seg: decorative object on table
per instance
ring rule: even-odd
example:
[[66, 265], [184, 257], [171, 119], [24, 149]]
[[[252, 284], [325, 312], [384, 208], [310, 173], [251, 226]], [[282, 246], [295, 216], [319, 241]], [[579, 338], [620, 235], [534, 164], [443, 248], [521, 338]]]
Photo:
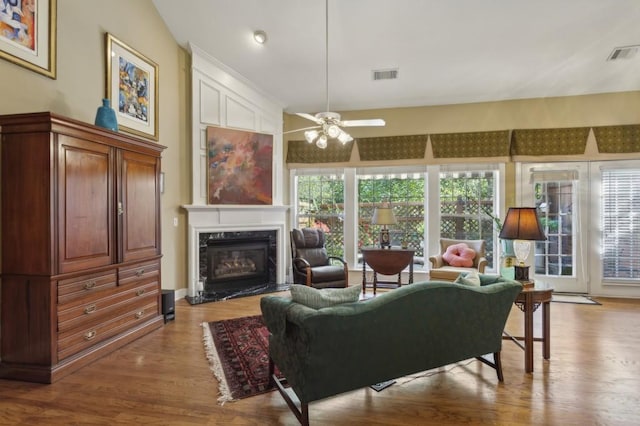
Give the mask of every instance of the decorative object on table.
[[518, 263], [514, 266], [516, 280], [529, 284], [529, 266], [525, 264], [531, 249], [531, 241], [535, 241], [546, 240], [535, 207], [519, 207], [515, 208], [509, 208], [499, 238], [507, 240], [514, 240], [514, 251]]
[[207, 148], [207, 204], [272, 205], [273, 165], [273, 135], [218, 127], [210, 126], [206, 128]]
[[111, 107], [110, 100], [105, 97], [102, 101], [102, 106], [98, 107], [95, 119], [95, 125], [110, 130], [114, 131], [118, 131], [118, 125], [116, 116], [115, 112]]
[[42, 0], [40, 1], [3, 2], [4, 6], [0, 13], [0, 57], [23, 67], [56, 80], [56, 40], [57, 0]]
[[389, 231], [386, 226], [396, 224], [396, 219], [392, 207], [388, 203], [384, 203], [382, 207], [375, 207], [374, 212], [371, 222], [374, 225], [382, 225], [382, 228], [380, 232], [380, 248], [390, 248], [391, 244]]
[[158, 141], [158, 65], [131, 47], [110, 34], [106, 32], [106, 96], [114, 107], [121, 130], [126, 132], [153, 139]]
[[[261, 315], [210, 322], [202, 323], [206, 356], [210, 363], [211, 368], [219, 382], [219, 391], [218, 402], [221, 404], [275, 390], [276, 388], [269, 385], [268, 347], [269, 332], [264, 323]], [[281, 376], [277, 370], [276, 375]]]

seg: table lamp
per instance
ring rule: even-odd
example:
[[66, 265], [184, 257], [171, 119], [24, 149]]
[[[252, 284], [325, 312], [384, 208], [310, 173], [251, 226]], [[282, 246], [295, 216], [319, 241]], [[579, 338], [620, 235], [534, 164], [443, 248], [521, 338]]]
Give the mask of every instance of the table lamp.
[[529, 267], [524, 264], [529, 255], [531, 248], [531, 241], [546, 240], [545, 236], [538, 218], [537, 212], [535, 207], [515, 207], [508, 210], [499, 238], [507, 240], [514, 240], [514, 251], [517, 259], [517, 263], [514, 267], [515, 273], [515, 279], [522, 282], [529, 282]]
[[382, 225], [382, 228], [380, 232], [380, 248], [390, 248], [391, 245], [390, 240], [389, 230], [387, 229], [387, 225], [391, 225], [396, 223], [396, 219], [394, 215], [392, 207], [385, 205], [384, 206], [375, 208], [373, 216], [371, 222], [374, 225]]

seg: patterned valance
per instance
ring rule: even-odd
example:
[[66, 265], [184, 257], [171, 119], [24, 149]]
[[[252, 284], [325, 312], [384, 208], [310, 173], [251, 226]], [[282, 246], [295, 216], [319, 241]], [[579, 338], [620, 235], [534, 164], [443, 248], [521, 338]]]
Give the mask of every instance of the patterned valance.
[[640, 152], [640, 125], [628, 125], [610, 126], [594, 127], [593, 129], [599, 153], [625, 153]]
[[591, 128], [585, 127], [579, 128], [537, 129], [517, 129], [512, 132], [511, 155], [529, 155], [533, 156], [550, 155], [571, 155], [584, 154], [590, 129]]
[[494, 157], [509, 156], [509, 130], [501, 131], [475, 132], [440, 134], [435, 134], [431, 135], [431, 140], [434, 158], [455, 158], [478, 157]]
[[357, 143], [360, 156], [360, 160], [365, 161], [396, 160], [409, 159], [420, 159], [424, 158], [428, 139], [428, 135], [408, 135], [404, 136], [379, 137], [363, 138], [358, 138]]
[[310, 144], [303, 140], [297, 141], [289, 141], [288, 146], [286, 163], [321, 163], [344, 162], [349, 162], [354, 143], [353, 141], [349, 142], [344, 145], [336, 140], [332, 140], [328, 142], [328, 146], [324, 149], [320, 149], [314, 144]]

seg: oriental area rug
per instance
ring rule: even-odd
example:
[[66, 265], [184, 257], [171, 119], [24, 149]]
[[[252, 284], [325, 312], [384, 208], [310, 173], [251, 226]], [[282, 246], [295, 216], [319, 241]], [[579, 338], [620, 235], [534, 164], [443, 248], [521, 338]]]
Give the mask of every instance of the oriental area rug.
[[220, 321], [202, 323], [206, 356], [210, 363], [210, 367], [219, 382], [219, 393], [218, 402], [222, 404], [226, 402], [244, 398], [275, 390], [275, 387], [269, 387], [268, 366], [268, 339], [269, 333], [260, 315]]

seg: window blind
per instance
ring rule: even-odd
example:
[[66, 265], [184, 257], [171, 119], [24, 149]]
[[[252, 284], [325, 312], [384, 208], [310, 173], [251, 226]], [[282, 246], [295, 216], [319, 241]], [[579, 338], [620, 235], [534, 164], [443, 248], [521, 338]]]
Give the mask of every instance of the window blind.
[[640, 280], [640, 194], [637, 189], [640, 185], [640, 169], [626, 169], [622, 170], [602, 170], [602, 204], [603, 256], [603, 279]]

